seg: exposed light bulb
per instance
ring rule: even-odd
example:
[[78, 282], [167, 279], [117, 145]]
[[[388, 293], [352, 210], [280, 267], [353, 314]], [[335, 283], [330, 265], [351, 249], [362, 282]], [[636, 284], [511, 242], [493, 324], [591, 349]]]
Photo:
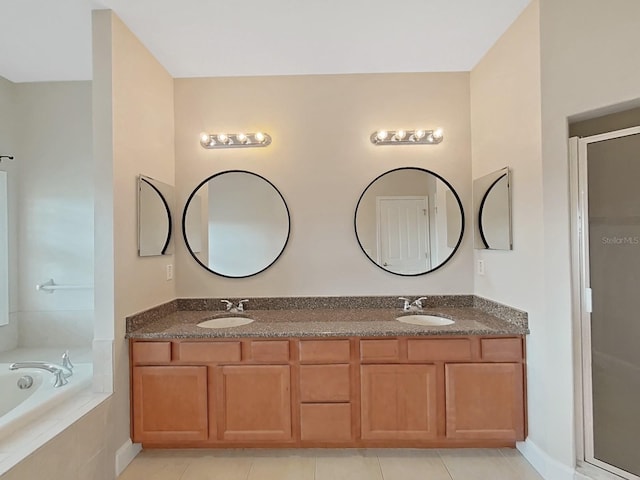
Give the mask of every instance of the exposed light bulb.
[[204, 132], [200, 134], [200, 143], [203, 145], [207, 145], [210, 143], [211, 137], [208, 133], [204, 133]]
[[406, 134], [407, 133], [403, 130], [399, 130], [395, 133], [394, 137], [396, 140], [401, 141], [405, 138]]
[[438, 140], [442, 139], [443, 135], [443, 130], [440, 128], [439, 128], [434, 131], [433, 130], [432, 137], [435, 139], [433, 140]]
[[385, 130], [381, 130], [376, 133], [376, 137], [378, 141], [383, 141], [387, 138], [388, 134], [389, 133]]
[[414, 136], [416, 140], [420, 140], [423, 138], [424, 138], [426, 132], [423, 130], [417, 130], [414, 132]]
[[254, 136], [257, 142], [261, 143], [265, 141], [265, 136], [263, 133], [259, 132], [256, 132]]
[[244, 144], [245, 143], [247, 143], [248, 139], [246, 135], [244, 133], [240, 133], [236, 135], [236, 137], [237, 141]]
[[218, 134], [217, 136], [217, 140], [221, 143], [225, 144], [228, 143], [229, 139], [227, 135], [225, 134]]

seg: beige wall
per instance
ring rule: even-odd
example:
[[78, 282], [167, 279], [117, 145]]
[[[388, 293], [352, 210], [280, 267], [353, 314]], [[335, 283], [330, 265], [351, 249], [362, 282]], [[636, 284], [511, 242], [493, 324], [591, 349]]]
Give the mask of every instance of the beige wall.
[[546, 380], [544, 386], [549, 405], [543, 427], [546, 431], [542, 447], [551, 457], [565, 465], [573, 465], [575, 457], [573, 393], [572, 345], [575, 340], [572, 328], [569, 231], [570, 227], [568, 173], [568, 119], [581, 119], [638, 105], [640, 94], [640, 64], [638, 58], [640, 3], [636, 0], [612, 0], [604, 10], [601, 0], [540, 0], [542, 113], [544, 240], [544, 321], [538, 325], [540, 338], [548, 355], [534, 366]]
[[640, 106], [623, 111], [605, 115], [590, 119], [570, 123], [569, 128], [569, 137], [577, 136], [584, 137], [612, 131], [619, 130], [640, 125]]
[[[206, 177], [225, 170], [244, 169], [266, 176], [281, 191], [290, 208], [292, 225], [289, 244], [279, 261], [260, 275], [244, 279], [227, 279], [213, 275], [196, 264], [180, 241], [176, 247], [178, 297], [339, 295], [382, 294], [471, 293], [473, 289], [471, 269], [472, 247], [471, 236], [466, 236], [459, 251], [446, 267], [426, 276], [403, 278], [383, 271], [370, 262], [359, 248], [354, 231], [354, 210], [360, 194], [372, 180], [385, 171], [403, 166], [414, 166], [432, 170], [447, 179], [459, 193], [466, 211], [470, 208], [470, 184], [469, 73], [343, 75], [183, 79], [175, 80], [176, 146], [176, 181], [178, 205], [182, 206], [195, 186]], [[445, 134], [444, 142], [436, 146], [377, 147], [370, 143], [369, 134], [380, 128], [395, 129], [443, 127]], [[199, 145], [198, 134], [203, 131], [216, 132], [267, 131], [274, 139], [268, 148], [224, 150], [205, 150]]]
[[174, 138], [173, 79], [118, 18], [112, 15], [113, 160], [114, 279], [115, 283], [114, 300], [115, 341], [114, 402], [116, 424], [113, 439], [116, 448], [129, 439], [129, 399], [128, 348], [124, 337], [126, 316], [176, 298], [175, 281], [166, 281], [166, 265], [173, 262], [173, 256], [137, 257], [136, 176], [141, 173], [169, 184], [174, 184]]
[[474, 260], [483, 260], [485, 264], [485, 275], [474, 274], [475, 294], [528, 311], [531, 334], [527, 339], [528, 392], [529, 439], [544, 448], [547, 444], [549, 410], [554, 410], [553, 399], [545, 389], [548, 373], [536, 367], [548, 357], [544, 336], [543, 271], [544, 260], [543, 237], [541, 133], [540, 56], [539, 4], [534, 0], [471, 72], [472, 176], [477, 178], [506, 166], [512, 170], [512, 211], [513, 251], [475, 250]]
[[119, 19], [109, 11], [94, 12], [94, 121], [96, 176], [96, 214], [95, 229], [96, 241], [96, 343], [93, 354], [108, 356], [109, 339], [113, 338], [113, 396], [110, 414], [113, 420], [108, 425], [108, 445], [111, 455], [129, 439], [129, 384], [127, 343], [124, 338], [126, 316], [172, 299], [176, 297], [174, 282], [166, 280], [165, 265], [173, 262], [173, 256], [153, 257], [137, 257], [136, 176], [142, 173], [169, 184], [173, 184], [174, 172], [173, 118], [173, 80]]

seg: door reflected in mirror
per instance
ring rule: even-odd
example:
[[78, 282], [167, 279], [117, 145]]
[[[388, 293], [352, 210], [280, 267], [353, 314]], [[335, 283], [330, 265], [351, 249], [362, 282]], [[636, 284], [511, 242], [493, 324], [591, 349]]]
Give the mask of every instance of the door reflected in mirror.
[[158, 256], [172, 253], [172, 233], [173, 227], [172, 214], [174, 202], [174, 187], [146, 176], [139, 174], [138, 181], [138, 248], [139, 256]]
[[474, 212], [475, 213], [474, 248], [479, 249], [512, 250], [511, 218], [511, 205], [510, 176], [508, 166], [473, 181]]
[[464, 214], [459, 196], [447, 181], [433, 172], [421, 168], [405, 167], [386, 172], [372, 181], [360, 197], [355, 211], [355, 231], [360, 246], [368, 258], [379, 267], [391, 273], [409, 276], [422, 275], [442, 267], [455, 253], [461, 243], [464, 227]]
[[188, 199], [183, 215], [183, 233], [188, 250], [200, 265], [215, 274], [226, 277], [239, 278], [251, 276], [263, 271], [272, 265], [281, 255], [288, 241], [290, 230], [290, 217], [288, 208], [282, 195], [272, 183], [259, 175], [246, 171], [234, 170], [219, 173], [207, 178], [197, 186]]

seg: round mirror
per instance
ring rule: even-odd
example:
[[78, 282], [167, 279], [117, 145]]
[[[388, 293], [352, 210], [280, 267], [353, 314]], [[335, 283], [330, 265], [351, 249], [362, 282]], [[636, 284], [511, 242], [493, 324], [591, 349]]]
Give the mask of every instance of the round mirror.
[[251, 276], [261, 272], [273, 264], [282, 253], [288, 241], [290, 230], [290, 216], [285, 200], [273, 184], [261, 176], [247, 171], [234, 170], [219, 173], [207, 178], [197, 186], [188, 199], [184, 210], [182, 222], [184, 238], [189, 251], [199, 264], [213, 273], [226, 277], [238, 278]]
[[138, 179], [138, 256], [148, 256], [165, 255], [171, 253], [172, 221], [171, 208], [170, 204], [173, 205], [173, 187], [146, 176], [140, 175]]
[[371, 182], [360, 197], [355, 211], [355, 231], [360, 246], [369, 259], [382, 269], [398, 275], [415, 276], [431, 272], [443, 266], [455, 253], [461, 242], [464, 229], [464, 215], [462, 205], [458, 195], [450, 184], [439, 175], [421, 168], [403, 167], [384, 173]]
[[480, 248], [507, 250], [511, 250], [510, 205], [509, 180], [508, 170], [502, 174], [502, 170], [499, 175], [487, 189], [480, 202], [478, 216], [478, 230], [481, 242]]

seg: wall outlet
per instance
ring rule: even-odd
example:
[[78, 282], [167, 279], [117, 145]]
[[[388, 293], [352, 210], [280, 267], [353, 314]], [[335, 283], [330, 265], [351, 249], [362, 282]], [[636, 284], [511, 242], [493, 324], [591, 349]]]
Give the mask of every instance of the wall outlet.
[[484, 260], [477, 260], [477, 274], [482, 276], [485, 275], [485, 267]]
[[173, 279], [173, 265], [171, 264], [167, 264], [166, 267], [166, 280], [168, 281]]

